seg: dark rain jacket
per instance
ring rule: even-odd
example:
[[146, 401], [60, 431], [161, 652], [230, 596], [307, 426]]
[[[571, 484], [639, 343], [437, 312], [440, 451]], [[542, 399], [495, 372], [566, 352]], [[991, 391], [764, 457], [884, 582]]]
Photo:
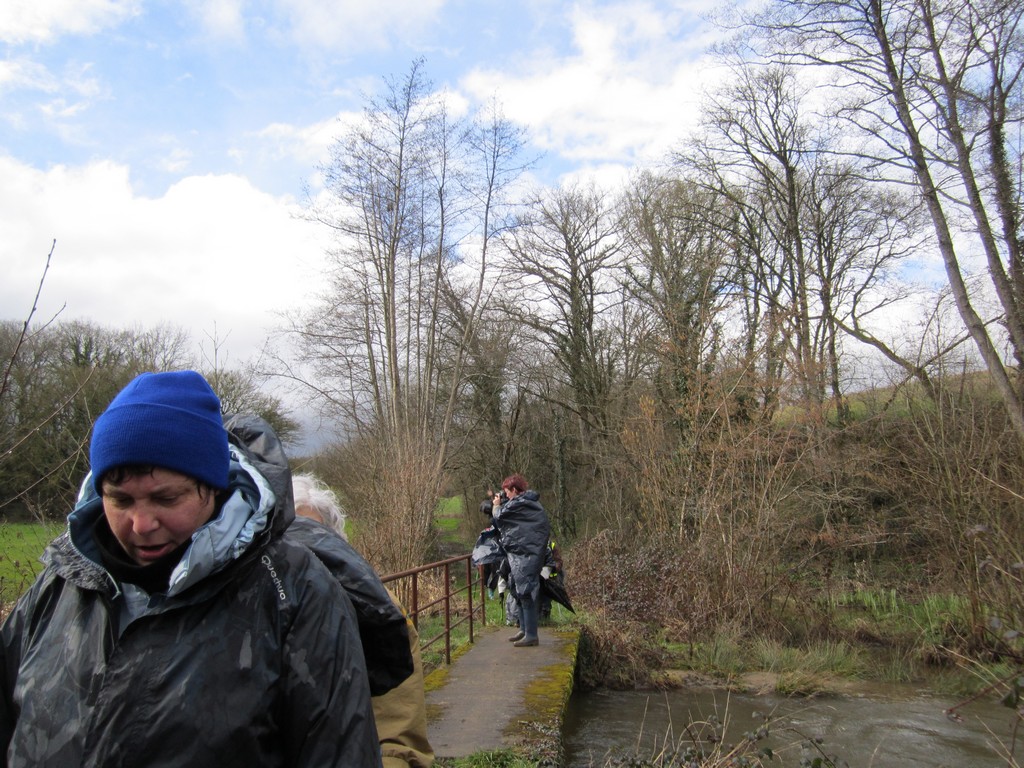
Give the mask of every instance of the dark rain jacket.
[[352, 600], [356, 612], [373, 695], [372, 704], [384, 768], [429, 768], [433, 763], [433, 752], [428, 739], [423, 670], [420, 655], [418, 633], [393, 596], [386, 590], [372, 566], [335, 530], [310, 518], [297, 516], [285, 535], [311, 549], [339, 581]]
[[407, 620], [401, 609], [395, 605], [374, 569], [349, 543], [330, 528], [310, 518], [297, 516], [285, 535], [311, 549], [328, 568], [345, 590], [355, 608], [363, 651], [368, 671], [371, 695], [377, 697], [398, 686], [414, 672], [414, 662], [410, 647]]
[[498, 507], [494, 514], [495, 524], [500, 533], [500, 543], [506, 554], [512, 578], [512, 585], [517, 596], [532, 595], [536, 600], [540, 587], [540, 571], [544, 564], [550, 536], [549, 518], [540, 503], [538, 494], [532, 490], [528, 490]]
[[87, 481], [65, 532], [43, 553], [44, 570], [0, 628], [0, 744], [6, 766], [228, 767], [236, 766], [380, 766], [381, 760], [354, 611], [347, 596], [311, 551], [282, 537], [294, 515], [289, 471], [279, 442], [265, 423], [255, 418], [238, 420], [232, 429], [230, 495], [216, 516], [195, 532], [165, 594], [149, 595], [131, 584], [117, 583], [104, 567], [89, 532], [103, 505]]
[[492, 526], [481, 532], [478, 537], [471, 554], [471, 561], [473, 566], [497, 565], [505, 558], [505, 552], [501, 545], [498, 528]]

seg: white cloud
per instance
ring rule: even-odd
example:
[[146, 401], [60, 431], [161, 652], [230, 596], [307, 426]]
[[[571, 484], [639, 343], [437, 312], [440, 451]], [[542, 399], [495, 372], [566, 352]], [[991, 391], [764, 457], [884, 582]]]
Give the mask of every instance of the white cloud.
[[358, 116], [343, 114], [305, 126], [297, 126], [286, 123], [276, 123], [269, 125], [259, 132], [256, 137], [264, 147], [263, 151], [278, 157], [290, 157], [311, 168], [326, 158], [328, 149], [343, 131], [343, 125]]
[[433, 21], [445, 4], [446, 0], [392, 0], [382, 3], [363, 0], [336, 0], [327, 4], [321, 0], [276, 0], [280, 11], [289, 19], [293, 36], [297, 44], [336, 48], [350, 48], [362, 50], [385, 47], [394, 38], [405, 38]]
[[155, 164], [157, 168], [166, 173], [171, 174], [177, 174], [184, 173], [188, 168], [192, 159], [192, 154], [188, 149], [178, 146], [172, 146], [162, 157], [158, 158]]
[[197, 344], [216, 331], [230, 353], [229, 363], [240, 362], [260, 349], [269, 331], [277, 324], [277, 312], [297, 307], [316, 290], [324, 249], [317, 227], [296, 217], [294, 208], [252, 187], [248, 180], [235, 176], [196, 176], [183, 179], [158, 198], [138, 197], [132, 192], [128, 168], [106, 161], [79, 167], [58, 166], [43, 172], [6, 157], [0, 157], [0, 250], [5, 279], [0, 286], [0, 304], [7, 319], [26, 319], [52, 239], [58, 241], [36, 320], [46, 319], [66, 304], [62, 318], [82, 318], [113, 327], [170, 323], [187, 329]]
[[362, 115], [358, 112], [343, 112], [329, 118], [307, 125], [297, 125], [282, 122], [270, 124], [261, 130], [241, 137], [229, 151], [229, 155], [240, 169], [251, 169], [255, 167], [273, 167], [279, 164], [292, 168], [302, 168], [311, 193], [315, 194], [321, 187], [319, 167], [328, 160], [330, 146], [345, 133], [346, 127], [361, 119]]
[[105, 28], [119, 24], [125, 19], [140, 12], [140, 0], [3, 0], [0, 4], [0, 41], [17, 44], [29, 42], [49, 42], [64, 34], [92, 34]]
[[61, 98], [59, 98], [46, 103], [40, 104], [40, 110], [47, 119], [64, 120], [72, 118], [78, 115], [88, 106], [81, 102], [69, 102]]
[[243, 0], [187, 0], [187, 6], [202, 28], [209, 36], [220, 39], [242, 40], [245, 34], [244, 4]]
[[44, 66], [36, 62], [22, 58], [13, 58], [5, 60], [0, 60], [0, 91], [10, 89], [27, 88], [47, 92], [58, 90], [58, 83]]
[[[93, 74], [92, 64], [69, 64], [59, 79], [43, 64], [22, 58], [0, 61], [0, 92], [7, 90], [14, 92], [20, 90], [35, 91], [50, 97], [48, 101], [40, 101], [35, 104], [35, 110], [47, 120], [64, 120], [76, 117], [91, 106], [96, 100], [104, 95], [100, 82]], [[4, 117], [8, 123], [17, 126], [27, 124], [28, 118], [8, 112]]]
[[611, 164], [623, 167], [655, 161], [697, 124], [702, 87], [717, 74], [703, 57], [709, 40], [693, 12], [669, 12], [646, 3], [631, 3], [602, 8], [575, 6], [567, 19], [573, 38], [573, 51], [565, 55], [533, 51], [518, 68], [473, 71], [459, 85], [480, 99], [496, 92], [510, 118], [528, 126], [537, 145], [577, 164]]

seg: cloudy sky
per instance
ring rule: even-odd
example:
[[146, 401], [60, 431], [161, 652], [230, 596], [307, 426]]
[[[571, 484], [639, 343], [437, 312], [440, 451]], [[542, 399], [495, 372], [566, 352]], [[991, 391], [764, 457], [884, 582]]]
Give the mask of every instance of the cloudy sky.
[[536, 174], [548, 185], [577, 174], [612, 179], [631, 167], [659, 158], [695, 121], [700, 91], [714, 70], [703, 57], [714, 30], [703, 18], [703, 0], [577, 3], [539, 0], [1, 0], [0, 19], [0, 318], [25, 320], [53, 240], [57, 243], [36, 318], [82, 318], [117, 327], [169, 322], [189, 330], [196, 344], [216, 335], [235, 364], [253, 355], [284, 310], [298, 307], [317, 290], [325, 233], [297, 216], [307, 188], [317, 190], [317, 167], [345, 117], [358, 112], [389, 76], [402, 77], [420, 56], [430, 80], [476, 104], [497, 96], [507, 116], [527, 130], [533, 152], [544, 154]]

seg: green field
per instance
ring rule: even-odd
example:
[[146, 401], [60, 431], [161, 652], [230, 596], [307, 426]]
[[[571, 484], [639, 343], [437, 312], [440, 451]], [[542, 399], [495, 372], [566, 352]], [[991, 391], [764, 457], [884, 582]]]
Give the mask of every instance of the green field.
[[41, 524], [29, 523], [1, 523], [0, 528], [0, 604], [7, 604], [12, 602], [30, 585], [42, 568], [38, 558], [48, 543], [63, 531], [64, 523]]
[[435, 511], [434, 522], [443, 541], [458, 542], [461, 533], [460, 528], [464, 517], [461, 497], [447, 497], [440, 500]]

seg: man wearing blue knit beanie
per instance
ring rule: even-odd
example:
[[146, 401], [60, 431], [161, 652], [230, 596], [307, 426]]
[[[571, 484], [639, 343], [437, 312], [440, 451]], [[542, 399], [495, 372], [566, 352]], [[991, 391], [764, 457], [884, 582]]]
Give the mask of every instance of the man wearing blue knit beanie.
[[0, 627], [0, 745], [7, 765], [230, 766], [380, 766], [381, 758], [370, 702], [367, 674], [351, 601], [311, 551], [282, 536], [294, 517], [289, 468], [278, 438], [266, 423], [255, 417], [235, 417], [231, 434], [225, 429], [218, 398], [204, 378], [194, 371], [140, 374], [121, 391], [95, 423], [90, 448], [91, 472], [68, 519], [68, 530], [43, 553], [44, 570]]

